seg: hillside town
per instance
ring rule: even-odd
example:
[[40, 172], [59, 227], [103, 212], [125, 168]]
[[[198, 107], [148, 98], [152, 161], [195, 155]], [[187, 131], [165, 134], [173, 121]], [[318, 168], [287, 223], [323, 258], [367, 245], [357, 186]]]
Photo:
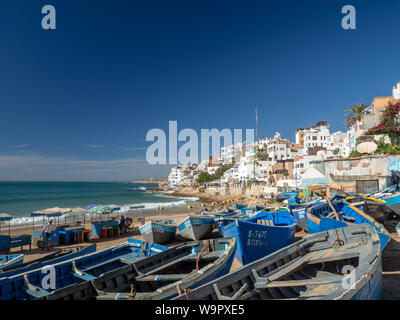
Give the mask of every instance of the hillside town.
[[[375, 97], [370, 105], [354, 105], [347, 113], [346, 125], [347, 131], [330, 132], [329, 121], [321, 121], [307, 127], [295, 129], [295, 143], [283, 138], [278, 131], [273, 137], [259, 139], [250, 145], [243, 143], [222, 147], [219, 155], [214, 155], [199, 164], [189, 164], [179, 165], [173, 168], [168, 177], [168, 186], [173, 187], [219, 186], [217, 187], [242, 186], [252, 184], [263, 185], [264, 196], [271, 196], [277, 193], [280, 188], [298, 189], [306, 189], [315, 186], [323, 186], [326, 190], [335, 189], [350, 192], [354, 192], [356, 188], [356, 181], [362, 179], [374, 179], [378, 180], [380, 188], [384, 188], [390, 181], [390, 171], [400, 171], [399, 156], [398, 126], [400, 98], [400, 82], [393, 87], [391, 96]], [[393, 128], [385, 128], [389, 120], [395, 124]], [[386, 115], [394, 116], [394, 119], [385, 119]]]

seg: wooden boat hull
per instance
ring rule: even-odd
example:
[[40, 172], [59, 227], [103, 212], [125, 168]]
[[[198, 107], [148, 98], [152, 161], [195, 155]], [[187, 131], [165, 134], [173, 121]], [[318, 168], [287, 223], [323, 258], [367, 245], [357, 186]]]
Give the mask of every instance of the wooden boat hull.
[[392, 196], [385, 198], [384, 199], [386, 203], [387, 206], [398, 216], [400, 216], [400, 193], [399, 193]]
[[382, 251], [390, 240], [390, 235], [383, 225], [377, 222], [371, 217], [353, 205], [345, 201], [341, 201], [333, 205], [336, 207], [337, 212], [342, 211], [343, 213], [339, 220], [332, 218], [326, 218], [327, 214], [331, 212], [324, 204], [320, 208], [314, 207], [320, 210], [316, 210], [313, 208], [307, 212], [308, 233], [314, 233], [338, 228], [342, 228], [350, 225], [367, 223], [373, 226], [376, 230], [380, 238]]
[[396, 226], [396, 231], [399, 236], [400, 236], [400, 224], [399, 222]]
[[358, 198], [354, 197], [350, 197], [344, 200], [354, 205], [364, 212], [366, 213], [376, 220], [377, 222], [382, 223], [388, 219], [392, 215], [390, 209], [389, 211], [385, 201], [380, 199], [376, 199], [371, 197], [364, 197]]
[[181, 235], [185, 238], [190, 240], [197, 241], [203, 238], [211, 232], [214, 226], [214, 219], [210, 217], [189, 217], [182, 222], [182, 223], [178, 225], [178, 230]]
[[172, 300], [266, 300], [273, 299], [306, 300], [371, 300], [380, 299], [382, 287], [382, 264], [379, 238], [374, 228], [367, 224], [362, 224], [339, 229], [330, 230], [310, 235], [263, 258], [242, 267], [220, 278], [216, 279], [185, 294], [180, 295]]
[[6, 270], [9, 268], [15, 267], [20, 265], [23, 263], [24, 255], [22, 254], [8, 254], [4, 255], [0, 255], [0, 271]]
[[142, 226], [140, 226], [139, 230], [145, 241], [152, 243], [160, 244], [164, 244], [173, 241], [175, 238], [177, 226], [167, 225], [156, 222], [150, 222]]
[[298, 227], [306, 231], [307, 233], [307, 219], [306, 214], [307, 208], [300, 208], [302, 209], [297, 209], [292, 211], [292, 214], [295, 219], [296, 219]]
[[9, 277], [16, 274], [22, 274], [32, 270], [41, 268], [46, 265], [49, 265], [72, 259], [77, 258], [84, 255], [96, 252], [96, 244], [92, 244], [87, 246], [80, 246], [57, 251], [38, 259], [15, 266], [10, 267], [2, 270], [0, 274], [0, 278], [5, 277]]
[[118, 245], [104, 250], [91, 253], [72, 259], [51, 264], [54, 268], [57, 276], [56, 277], [55, 289], [51, 288], [42, 289], [42, 284], [43, 278], [49, 275], [46, 272], [42, 273], [42, 267], [34, 269], [24, 273], [20, 273], [0, 278], [0, 300], [9, 300], [11, 299], [24, 300], [47, 299], [53, 292], [67, 290], [76, 285], [84, 290], [77, 290], [75, 296], [90, 299], [90, 287], [86, 287], [81, 283], [86, 283], [90, 280], [99, 276], [104, 273], [117, 269], [124, 265], [129, 265], [148, 256], [159, 253], [167, 249], [167, 247], [148, 243], [134, 239], [128, 239], [127, 242]]
[[[233, 260], [236, 247], [236, 239], [213, 239], [187, 243], [180, 245], [133, 263], [105, 273], [96, 278], [91, 279], [85, 282], [58, 290], [47, 296], [47, 300], [70, 300], [94, 298], [101, 300], [152, 300], [169, 299], [178, 295], [180, 291], [191, 289], [210, 281], [229, 272]], [[184, 273], [176, 273], [181, 268]]]
[[[225, 238], [234, 237], [238, 239], [235, 257], [244, 265], [263, 257], [281, 248], [294, 242], [294, 238], [296, 230], [296, 224], [295, 219], [291, 217], [289, 213], [281, 212], [262, 212], [252, 218], [243, 220], [237, 219], [227, 219], [218, 224], [218, 228]], [[266, 220], [269, 221], [275, 221], [274, 225], [265, 225], [260, 223]], [[282, 225], [277, 221], [280, 219], [285, 219], [285, 223], [289, 221], [286, 225]]]

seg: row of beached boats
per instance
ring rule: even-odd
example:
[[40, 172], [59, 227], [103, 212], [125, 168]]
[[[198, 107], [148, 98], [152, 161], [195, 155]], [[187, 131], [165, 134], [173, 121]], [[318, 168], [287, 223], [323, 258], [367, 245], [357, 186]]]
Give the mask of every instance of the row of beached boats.
[[[297, 241], [230, 273], [237, 243], [237, 238], [219, 238], [181, 244], [170, 248], [131, 239], [127, 242], [116, 247], [71, 258], [65, 255], [61, 261], [48, 260], [46, 265], [52, 267], [56, 276], [52, 284], [47, 272], [40, 268], [7, 275], [0, 278], [0, 299], [39, 300], [86, 300], [90, 299], [143, 300], [167, 299], [182, 300], [236, 300], [259, 299], [379, 299], [381, 294], [381, 249], [379, 237], [375, 229], [369, 223], [330, 230], [308, 235]], [[353, 271], [352, 277], [348, 275], [347, 271]]]
[[189, 216], [180, 223], [179, 224], [173, 219], [158, 220], [150, 221], [140, 227], [139, 230], [144, 240], [152, 243], [163, 244], [171, 242], [175, 239], [177, 232], [183, 237], [187, 239], [196, 241], [201, 239], [210, 233], [214, 226], [214, 219], [211, 217], [193, 217]]
[[[146, 300], [172, 299], [183, 300], [306, 299], [380, 299], [382, 288], [382, 252], [390, 240], [390, 235], [382, 224], [384, 220], [398, 213], [384, 202], [400, 195], [393, 191], [389, 197], [385, 189], [386, 195], [379, 199], [378, 196], [322, 198], [307, 202], [302, 201], [293, 194], [287, 198], [288, 206], [276, 208], [233, 206], [222, 212], [203, 212], [201, 216], [190, 217], [178, 225], [171, 220], [161, 221], [160, 226], [175, 226], [171, 232], [193, 240], [168, 248], [155, 242], [172, 241], [172, 235], [167, 236], [157, 226], [158, 220], [142, 226], [142, 235], [147, 241], [131, 239], [124, 243], [101, 251], [95, 251], [95, 245], [54, 253], [40, 260], [3, 269], [0, 275], [0, 299], [39, 300], [85, 300], [89, 299]], [[204, 240], [214, 227], [218, 229], [222, 237]], [[308, 233], [300, 239], [295, 239], [295, 233], [300, 227]], [[242, 267], [230, 272], [235, 257], [242, 263]], [[49, 275], [52, 271], [55, 275], [54, 282]]]

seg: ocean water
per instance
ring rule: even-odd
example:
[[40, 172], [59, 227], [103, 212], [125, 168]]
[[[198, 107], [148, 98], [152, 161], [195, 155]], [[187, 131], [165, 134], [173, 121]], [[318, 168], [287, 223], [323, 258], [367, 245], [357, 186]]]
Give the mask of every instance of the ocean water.
[[196, 198], [181, 198], [165, 196], [165, 193], [161, 192], [147, 190], [158, 185], [154, 184], [141, 184], [110, 182], [0, 182], [0, 212], [5, 212], [11, 214], [14, 218], [10, 224], [26, 224], [31, 222], [30, 214], [35, 211], [57, 206], [71, 208], [79, 207], [84, 208], [91, 204], [115, 204], [121, 206], [120, 214], [129, 210], [129, 205], [142, 205], [147, 209], [155, 209], [161, 206], [165, 207], [184, 206], [191, 202], [196, 201]]

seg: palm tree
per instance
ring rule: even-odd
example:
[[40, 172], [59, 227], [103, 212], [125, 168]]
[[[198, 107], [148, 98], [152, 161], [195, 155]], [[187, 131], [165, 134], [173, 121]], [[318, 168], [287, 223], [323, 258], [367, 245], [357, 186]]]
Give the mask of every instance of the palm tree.
[[352, 126], [356, 121], [360, 121], [362, 116], [365, 112], [368, 107], [367, 105], [363, 104], [358, 104], [351, 106], [350, 109], [345, 111], [346, 120], [345, 121], [345, 126], [348, 127]]

